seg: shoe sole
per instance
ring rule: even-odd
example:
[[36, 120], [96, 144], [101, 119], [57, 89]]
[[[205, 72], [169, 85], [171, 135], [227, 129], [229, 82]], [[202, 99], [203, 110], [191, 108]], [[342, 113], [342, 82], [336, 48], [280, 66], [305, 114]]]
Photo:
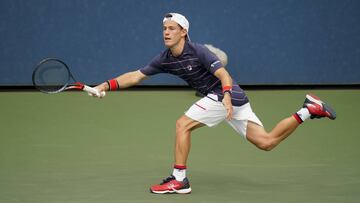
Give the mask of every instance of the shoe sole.
[[306, 98], [310, 101], [317, 104], [322, 106], [325, 111], [329, 114], [327, 117], [332, 120], [335, 120], [336, 118], [336, 113], [331, 106], [327, 104], [320, 100], [320, 98], [315, 95], [312, 94], [308, 94], [307, 96], [306, 94]]
[[335, 120], [336, 118], [336, 112], [328, 105], [324, 103], [323, 102], [323, 107], [326, 112], [329, 113], [328, 119], [329, 117], [331, 120]]
[[182, 189], [178, 190], [172, 189], [174, 190], [157, 191], [152, 191], [150, 188], [150, 192], [156, 194], [190, 194], [191, 192], [191, 188], [186, 188], [188, 189]]

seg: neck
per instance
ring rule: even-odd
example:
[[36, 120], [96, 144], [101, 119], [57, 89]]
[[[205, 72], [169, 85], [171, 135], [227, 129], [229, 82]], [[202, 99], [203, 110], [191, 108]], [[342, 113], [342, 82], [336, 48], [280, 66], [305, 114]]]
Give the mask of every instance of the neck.
[[179, 42], [172, 47], [170, 47], [170, 52], [171, 50], [172, 55], [176, 57], [181, 55], [183, 51], [185, 44], [185, 39], [181, 39]]

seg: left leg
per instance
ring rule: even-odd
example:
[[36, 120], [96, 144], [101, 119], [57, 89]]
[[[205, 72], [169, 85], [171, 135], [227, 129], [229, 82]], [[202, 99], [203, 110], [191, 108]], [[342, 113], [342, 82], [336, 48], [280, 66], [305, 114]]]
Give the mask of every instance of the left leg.
[[277, 124], [270, 132], [266, 132], [260, 121], [252, 111], [250, 105], [242, 107], [239, 111], [239, 115], [246, 115], [244, 120], [236, 121], [230, 121], [229, 123], [235, 130], [244, 135], [246, 135], [246, 138], [252, 143], [259, 148], [263, 150], [270, 151], [275, 147], [282, 141], [292, 134], [301, 123], [308, 118], [318, 118], [327, 117], [333, 120], [336, 118], [336, 114], [334, 110], [328, 105], [323, 102], [317, 97], [314, 95], [306, 95], [306, 98], [303, 107], [296, 113], [292, 116], [284, 119]]
[[252, 143], [260, 149], [267, 151], [269, 151], [276, 147], [279, 143], [289, 136], [300, 124], [298, 122], [293, 116], [286, 118], [279, 122], [270, 132], [266, 132], [263, 126], [261, 126], [253, 122], [249, 121], [247, 125], [246, 138]]

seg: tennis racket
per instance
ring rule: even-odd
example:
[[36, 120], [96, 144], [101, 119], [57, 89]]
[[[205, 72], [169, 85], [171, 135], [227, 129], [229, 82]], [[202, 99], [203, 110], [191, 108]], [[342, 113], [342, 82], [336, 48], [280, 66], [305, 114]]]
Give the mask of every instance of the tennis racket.
[[81, 90], [85, 91], [89, 93], [89, 95], [94, 95], [101, 98], [105, 96], [105, 92], [100, 92], [96, 89], [88, 86], [80, 82], [76, 81], [69, 68], [66, 63], [59, 59], [53, 58], [46, 58], [39, 63], [34, 70], [32, 76], [32, 81], [34, 86], [39, 90], [44, 93], [52, 94], [61, 92], [67, 90]]

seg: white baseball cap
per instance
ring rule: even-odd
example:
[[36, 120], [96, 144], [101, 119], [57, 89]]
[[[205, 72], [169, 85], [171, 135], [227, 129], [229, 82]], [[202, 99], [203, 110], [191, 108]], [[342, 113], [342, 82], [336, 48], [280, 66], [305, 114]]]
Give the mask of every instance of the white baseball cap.
[[189, 22], [186, 18], [186, 17], [178, 13], [169, 13], [167, 14], [166, 14], [163, 20], [163, 24], [166, 20], [171, 20], [177, 23], [183, 28], [187, 30], [187, 36], [190, 41], [189, 34]]

